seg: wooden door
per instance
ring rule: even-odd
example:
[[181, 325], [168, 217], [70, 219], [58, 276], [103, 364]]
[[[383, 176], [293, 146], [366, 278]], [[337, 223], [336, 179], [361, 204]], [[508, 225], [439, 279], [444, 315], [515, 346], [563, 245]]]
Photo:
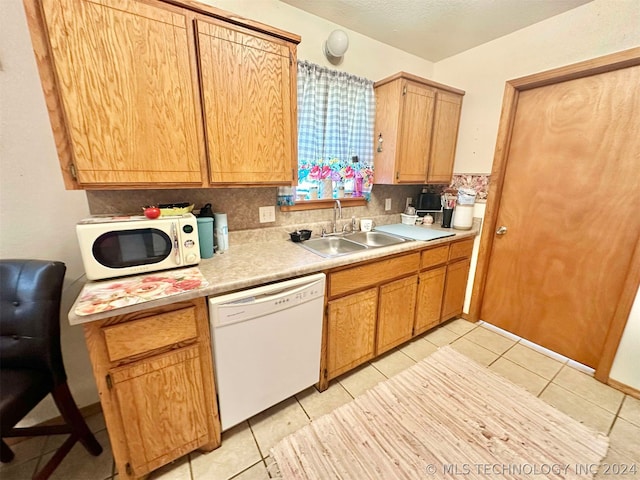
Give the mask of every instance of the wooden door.
[[429, 183], [448, 183], [452, 180], [453, 170], [460, 118], [462, 102], [462, 96], [457, 94], [442, 91], [438, 91], [436, 97], [432, 136], [427, 181]]
[[[180, 184], [202, 184], [201, 163], [204, 157], [204, 145], [201, 131], [195, 67], [190, 61], [193, 52], [187, 18], [182, 10], [167, 5], [126, 0], [113, 1], [95, 0], [44, 0], [42, 5], [50, 42], [60, 99], [63, 106], [69, 145], [58, 145], [59, 153], [70, 151], [79, 185]], [[54, 125], [55, 134], [65, 136], [58, 132], [61, 126]]]
[[431, 145], [431, 135], [433, 122], [435, 95], [436, 90], [419, 84], [407, 81], [402, 90], [403, 97], [400, 128], [399, 150], [397, 156], [397, 170], [396, 177], [397, 183], [424, 183], [426, 180], [429, 156]]
[[243, 29], [232, 29], [212, 21], [200, 19], [197, 24], [202, 91], [211, 183], [292, 183], [297, 176], [297, 148], [295, 63], [294, 47], [283, 41]]
[[129, 464], [135, 476], [141, 476], [197, 448], [207, 442], [208, 434], [207, 419], [211, 406], [207, 404], [203, 388], [202, 368], [197, 344], [154, 357], [123, 367], [114, 369], [110, 372], [122, 419], [129, 457]]
[[376, 349], [377, 356], [408, 340], [412, 337], [416, 299], [417, 283], [417, 276], [411, 277], [395, 281], [381, 286], [379, 294], [379, 304]]
[[327, 378], [331, 379], [374, 357], [376, 319], [377, 315], [378, 293], [376, 287], [361, 292], [328, 302], [327, 340]]
[[414, 335], [420, 334], [437, 325], [440, 323], [442, 302], [445, 284], [446, 267], [443, 266], [422, 272], [419, 276], [419, 281], [415, 317]]
[[[640, 101], [640, 55], [636, 55], [635, 66], [626, 59], [614, 58], [622, 65], [608, 72], [599, 62], [584, 62], [588, 77], [569, 67], [557, 71], [558, 80], [539, 77], [519, 81], [535, 87], [515, 93], [508, 107], [509, 117], [502, 120], [513, 125], [503, 140], [509, 145], [503, 167], [493, 167], [498, 180], [503, 175], [502, 190], [495, 218], [482, 241], [491, 243], [480, 316], [484, 320], [591, 367], [598, 367], [612, 321], [621, 301], [628, 302], [628, 291], [637, 291], [637, 278], [631, 286], [627, 276], [632, 269], [634, 250], [638, 248], [640, 233]], [[494, 233], [501, 225], [507, 227], [503, 236]]]

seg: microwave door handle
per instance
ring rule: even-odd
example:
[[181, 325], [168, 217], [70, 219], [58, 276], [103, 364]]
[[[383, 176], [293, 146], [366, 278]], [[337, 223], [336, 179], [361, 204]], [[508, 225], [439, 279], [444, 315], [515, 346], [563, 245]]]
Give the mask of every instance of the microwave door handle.
[[175, 262], [178, 265], [182, 264], [181, 263], [181, 258], [180, 254], [179, 245], [178, 234], [176, 224], [177, 223], [173, 222], [172, 221], [171, 232], [173, 238], [173, 242]]

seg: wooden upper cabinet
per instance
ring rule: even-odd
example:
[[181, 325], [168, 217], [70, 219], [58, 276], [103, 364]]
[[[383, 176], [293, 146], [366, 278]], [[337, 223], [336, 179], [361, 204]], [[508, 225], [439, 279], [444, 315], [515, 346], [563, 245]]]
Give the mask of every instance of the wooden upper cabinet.
[[[375, 135], [375, 184], [405, 184], [448, 183], [452, 177], [463, 91], [403, 72], [374, 83], [377, 101]], [[379, 137], [384, 141], [379, 143]]]
[[431, 141], [431, 149], [429, 159], [427, 182], [438, 183], [449, 183], [452, 178], [458, 132], [462, 103], [462, 96], [444, 91], [438, 91], [435, 104], [433, 127], [433, 131]]
[[299, 36], [190, 0], [23, 0], [66, 188], [75, 189], [203, 187], [222, 184], [293, 184], [297, 177], [296, 45], [301, 41]]
[[406, 81], [402, 87], [403, 102], [402, 109], [402, 114], [399, 119], [400, 123], [399, 133], [399, 150], [401, 154], [396, 157], [396, 182], [401, 183], [421, 183], [425, 181], [426, 167], [429, 156], [431, 144], [431, 133], [433, 126], [433, 116], [436, 93], [435, 89], [417, 83]]
[[228, 26], [214, 20], [198, 19], [197, 28], [203, 104], [211, 183], [292, 183], [297, 177], [296, 66], [295, 44], [244, 29]]
[[201, 161], [204, 153], [199, 124], [198, 96], [194, 65], [190, 61], [190, 35], [187, 16], [179, 9], [159, 3], [143, 3], [131, 0], [42, 0], [43, 11], [62, 117], [52, 118], [54, 132], [68, 137], [68, 146], [61, 145], [62, 138], [57, 139], [63, 170], [75, 170], [78, 186], [85, 187], [93, 185], [180, 184], [202, 184]]

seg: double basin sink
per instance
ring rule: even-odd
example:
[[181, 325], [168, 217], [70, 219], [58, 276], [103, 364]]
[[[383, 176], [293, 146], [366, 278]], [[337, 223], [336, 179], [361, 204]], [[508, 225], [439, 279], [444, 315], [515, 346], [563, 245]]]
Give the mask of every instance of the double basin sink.
[[299, 243], [302, 247], [318, 255], [325, 257], [334, 257], [358, 252], [366, 249], [393, 245], [409, 241], [404, 238], [381, 232], [372, 231], [368, 232], [357, 232], [340, 236], [329, 236], [312, 239]]

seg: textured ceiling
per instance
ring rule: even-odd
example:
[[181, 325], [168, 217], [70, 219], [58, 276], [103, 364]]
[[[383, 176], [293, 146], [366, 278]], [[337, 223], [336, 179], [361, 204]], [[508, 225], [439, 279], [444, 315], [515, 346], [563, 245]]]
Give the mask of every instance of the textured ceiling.
[[433, 62], [438, 61], [587, 3], [593, 0], [281, 0], [283, 2], [379, 41]]

